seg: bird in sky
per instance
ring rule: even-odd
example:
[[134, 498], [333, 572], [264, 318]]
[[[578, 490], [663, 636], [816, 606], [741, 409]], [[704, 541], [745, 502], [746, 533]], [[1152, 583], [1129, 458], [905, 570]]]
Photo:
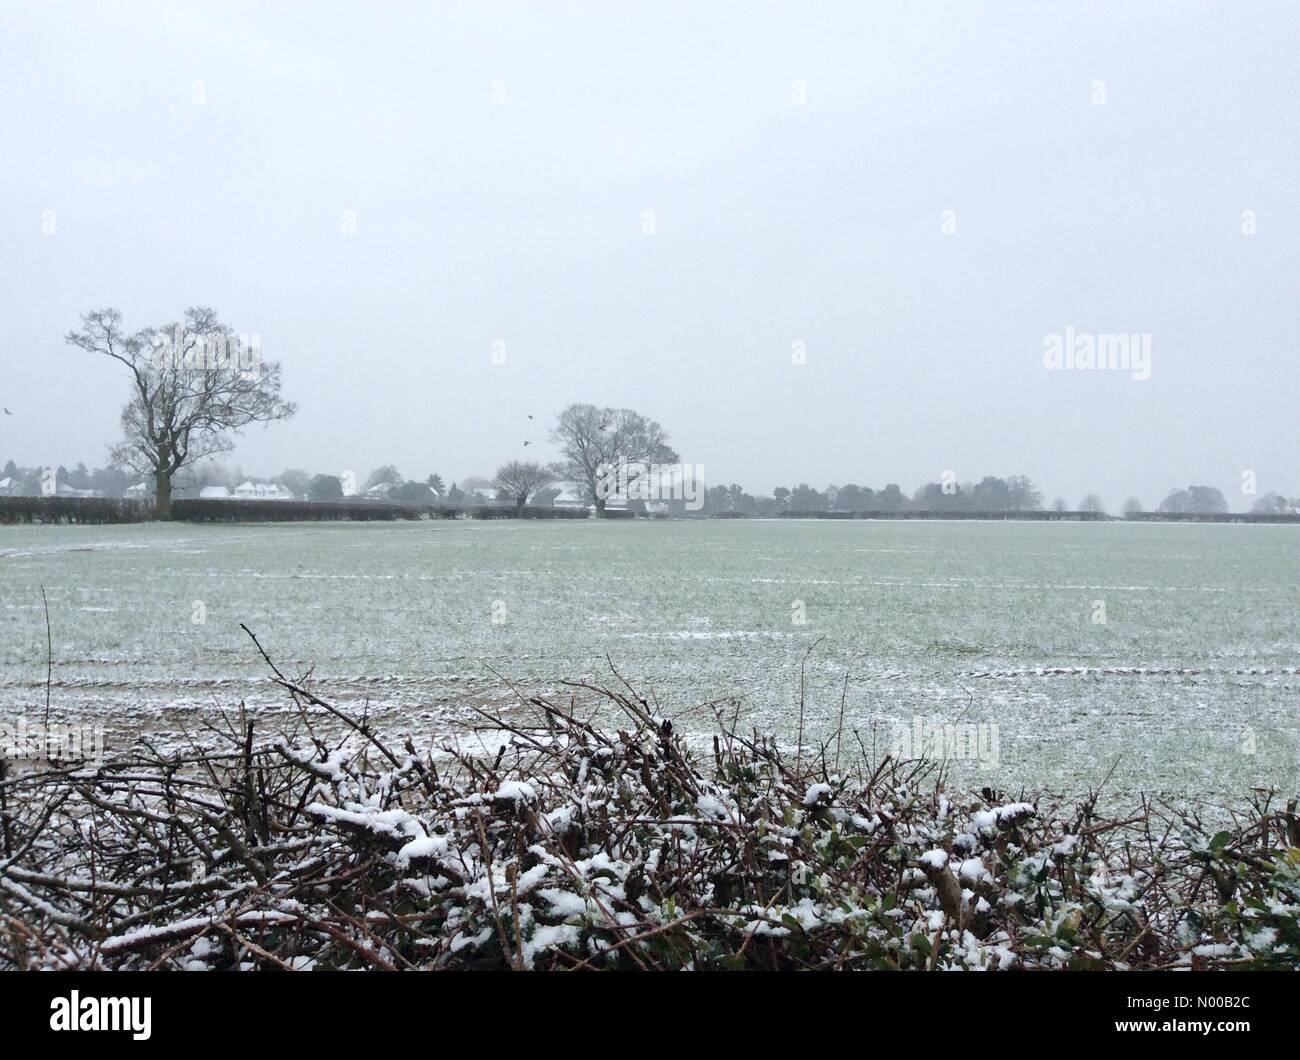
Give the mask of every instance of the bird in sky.
[[12, 415], [12, 413], [6, 406], [3, 410], [3, 411], [5, 415]]
[[532, 443], [531, 442], [526, 440], [523, 444], [526, 448], [528, 446]]

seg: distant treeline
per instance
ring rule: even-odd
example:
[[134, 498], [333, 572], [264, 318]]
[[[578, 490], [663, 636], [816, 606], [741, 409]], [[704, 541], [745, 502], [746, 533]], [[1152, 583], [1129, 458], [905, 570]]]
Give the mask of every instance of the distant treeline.
[[[1016, 511], [985, 511], [958, 509], [951, 510], [907, 510], [882, 511], [784, 511], [778, 514], [782, 518], [809, 518], [839, 520], [854, 519], [923, 520], [998, 520], [1059, 521], [1101, 521], [1110, 518], [1105, 512], [1089, 511], [1024, 510]], [[721, 518], [745, 518], [737, 513], [722, 513]]]
[[[1012, 476], [1006, 479], [987, 476], [977, 483], [959, 483], [954, 477], [943, 482], [926, 483], [908, 496], [895, 482], [878, 489], [851, 483], [840, 486], [832, 485], [820, 490], [803, 483], [793, 487], [776, 487], [770, 496], [752, 496], [738, 484], [712, 486], [704, 491], [704, 512], [713, 515], [732, 513], [743, 516], [778, 516], [826, 513], [835, 517], [885, 517], [904, 512], [1026, 512], [1042, 509], [1043, 496], [1026, 476]], [[1101, 509], [1100, 501], [1090, 495], [1080, 507]]]
[[[937, 511], [904, 510], [900, 511], [783, 511], [778, 516], [782, 518], [916, 520], [1118, 521], [1122, 521], [1103, 512], [1074, 510], [978, 511], [955, 510]], [[1300, 523], [1300, 513], [1234, 513], [1158, 512], [1131, 511], [1122, 516], [1125, 521], [1231, 523], [1264, 523], [1287, 524]], [[716, 518], [750, 518], [738, 512], [717, 513]]]
[[[775, 488], [770, 495], [751, 495], [739, 484], [708, 486], [689, 510], [681, 498], [656, 506], [637, 499], [605, 508], [607, 519], [651, 515], [683, 517], [762, 517], [987, 519], [1008, 518], [1071, 520], [1104, 518], [1108, 508], [1099, 495], [1088, 493], [1073, 507], [1060, 497], [1047, 504], [1032, 480], [1022, 474], [963, 482], [947, 471], [942, 482], [927, 482], [909, 495], [893, 482], [877, 489], [851, 483], [817, 489], [807, 484]], [[487, 479], [472, 478], [446, 489], [440, 476], [432, 473], [424, 483], [407, 480], [390, 464], [376, 469], [365, 480], [365, 493], [345, 498], [340, 478], [291, 469], [269, 480], [297, 500], [224, 497], [198, 500], [201, 486], [238, 482], [243, 476], [215, 465], [202, 465], [177, 478], [172, 498], [177, 518], [201, 521], [289, 521], [312, 519], [508, 518], [517, 516], [517, 494]], [[134, 498], [118, 499], [136, 477], [114, 469], [58, 468], [54, 476], [55, 497], [38, 496], [43, 488], [41, 468], [22, 468], [8, 460], [0, 477], [0, 502], [22, 499], [33, 504], [0, 513], [0, 522], [122, 522], [146, 518]], [[1289, 523], [1300, 510], [1300, 499], [1270, 492], [1254, 500], [1249, 520], [1231, 514], [1222, 491], [1211, 486], [1195, 485], [1173, 490], [1150, 512], [1137, 497], [1128, 497], [1119, 509], [1125, 518]], [[524, 516], [535, 518], [584, 518], [582, 509], [550, 506], [561, 490], [553, 486], [529, 491]], [[106, 491], [108, 497], [89, 497], [85, 494]], [[587, 509], [594, 507], [594, 497], [586, 495]], [[589, 492], [576, 485], [579, 496]]]
[[[1047, 504], [1033, 482], [1023, 475], [1004, 479], [988, 475], [977, 483], [961, 483], [947, 473], [943, 482], [928, 482], [908, 496], [894, 483], [877, 490], [852, 484], [818, 490], [806, 485], [775, 488], [771, 497], [749, 495], [740, 485], [709, 487], [705, 492], [704, 513], [717, 517], [760, 516], [852, 518], [956, 518], [1093, 519], [1106, 516], [1107, 507], [1100, 496], [1089, 492], [1073, 509], [1060, 497]], [[1293, 522], [1300, 513], [1300, 497], [1290, 499], [1273, 491], [1255, 499], [1249, 520], [1230, 513], [1223, 493], [1215, 487], [1196, 485], [1170, 491], [1154, 511], [1148, 512], [1137, 497], [1128, 497], [1120, 508], [1125, 518], [1195, 519], [1204, 516], [1206, 521]]]
[[1287, 524], [1300, 523], [1300, 512], [1291, 512], [1283, 513], [1254, 510], [1249, 513], [1220, 512], [1216, 513], [1186, 512], [1144, 512], [1126, 513], [1125, 519], [1135, 521], [1229, 523], [1266, 523]]

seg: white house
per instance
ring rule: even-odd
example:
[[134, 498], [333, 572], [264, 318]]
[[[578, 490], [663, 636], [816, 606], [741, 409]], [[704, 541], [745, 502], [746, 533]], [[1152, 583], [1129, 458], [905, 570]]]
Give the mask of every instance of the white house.
[[492, 506], [506, 502], [497, 500], [497, 486], [490, 480], [472, 475], [461, 482], [460, 487], [464, 494], [463, 503], [475, 505]]
[[230, 490], [226, 486], [210, 485], [202, 488], [199, 493], [199, 499], [229, 499], [232, 495]]
[[585, 509], [590, 508], [584, 499], [580, 488], [577, 484], [565, 482], [561, 484], [560, 492], [552, 499], [552, 508]]
[[149, 490], [147, 484], [143, 481], [124, 489], [124, 497], [138, 499], [143, 498], [149, 494]]
[[256, 483], [249, 480], [234, 488], [234, 497], [240, 499], [271, 500], [293, 500], [293, 494], [281, 485], [272, 483]]
[[20, 484], [12, 477], [0, 478], [0, 495], [13, 495]]

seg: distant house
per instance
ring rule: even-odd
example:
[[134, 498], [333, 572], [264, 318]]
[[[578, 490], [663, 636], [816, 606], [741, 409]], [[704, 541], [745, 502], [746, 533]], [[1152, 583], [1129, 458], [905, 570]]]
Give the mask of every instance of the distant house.
[[[552, 501], [552, 507], [594, 511], [595, 507], [585, 486], [577, 483], [568, 482], [561, 484], [561, 490]], [[620, 493], [606, 497], [605, 506], [606, 511], [625, 511], [628, 507], [628, 498]]]
[[68, 497], [91, 498], [101, 496], [100, 492], [90, 489], [81, 489], [73, 487], [65, 483], [59, 483], [56, 488], [56, 496]]
[[210, 485], [202, 488], [199, 493], [199, 499], [229, 499], [232, 495], [230, 490], [226, 486]]
[[461, 482], [460, 487], [464, 495], [462, 503], [469, 505], [490, 506], [506, 503], [497, 498], [498, 488], [495, 483], [490, 480], [480, 477], [471, 476]]
[[141, 499], [149, 495], [150, 491], [146, 483], [142, 481], [125, 489], [124, 494], [125, 498]]
[[582, 494], [580, 487], [573, 483], [563, 483], [560, 492], [552, 499], [552, 507], [572, 509], [586, 509], [590, 507], [587, 503]]
[[20, 484], [13, 477], [0, 478], [0, 496], [11, 496], [16, 494]]
[[234, 497], [240, 499], [269, 500], [293, 500], [293, 494], [282, 486], [274, 483], [256, 483], [249, 480], [236, 487], [234, 491]]

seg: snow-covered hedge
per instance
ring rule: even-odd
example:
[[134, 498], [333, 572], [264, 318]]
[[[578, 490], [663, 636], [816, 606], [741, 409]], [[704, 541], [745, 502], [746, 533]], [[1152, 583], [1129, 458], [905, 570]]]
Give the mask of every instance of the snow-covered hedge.
[[0, 968], [839, 968], [924, 969], [1294, 967], [1300, 962], [1300, 838], [1294, 807], [1260, 795], [1224, 829], [1205, 826], [1193, 811], [1146, 800], [1118, 819], [1100, 818], [1093, 796], [1070, 803], [946, 790], [941, 770], [919, 762], [835, 762], [838, 743], [792, 756], [767, 737], [719, 731], [710, 752], [696, 753], [635, 694], [584, 687], [620, 707], [627, 724], [616, 732], [592, 728], [566, 703], [532, 700], [533, 718], [493, 719], [471, 754], [449, 745], [437, 754], [388, 744], [359, 722], [331, 740], [312, 718], [343, 716], [307, 690], [280, 678], [304, 711], [296, 734], [260, 740], [246, 718], [229, 718], [228, 743], [178, 757], [141, 748], [95, 769], [10, 774], [0, 781]]

